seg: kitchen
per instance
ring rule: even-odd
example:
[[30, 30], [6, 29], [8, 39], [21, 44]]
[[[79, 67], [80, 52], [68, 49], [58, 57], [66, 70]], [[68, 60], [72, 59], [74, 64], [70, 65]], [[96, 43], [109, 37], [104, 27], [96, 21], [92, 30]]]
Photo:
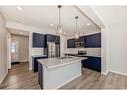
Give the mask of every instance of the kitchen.
[[[50, 46], [50, 44], [53, 45], [55, 50], [58, 50], [57, 52], [58, 52], [57, 54], [55, 54], [56, 52], [51, 51], [49, 54], [49, 52], [42, 56], [38, 55], [40, 56], [34, 55], [33, 58], [33, 69], [34, 67], [33, 71], [36, 72], [38, 71], [39, 82], [42, 88], [43, 88], [42, 84], [44, 84], [41, 82], [45, 82], [42, 79], [43, 76], [41, 76], [45, 73], [42, 74], [42, 70], [44, 70], [40, 67], [44, 66], [43, 69], [45, 66], [45, 70], [48, 69], [48, 66], [46, 69], [46, 66], [44, 65], [48, 64], [52, 66], [54, 64], [53, 68], [54, 66], [54, 68], [58, 66], [56, 65], [61, 65], [61, 63], [59, 64], [53, 63], [56, 61], [50, 60], [56, 57], [59, 57], [62, 59], [59, 60], [63, 60], [66, 62], [62, 64], [68, 64], [65, 60], [66, 59], [70, 61], [71, 58], [72, 60], [74, 56], [74, 58], [79, 57], [79, 59], [74, 59], [74, 63], [76, 61], [78, 61], [78, 64], [81, 63], [80, 66], [79, 66], [80, 68], [82, 63], [82, 68], [86, 68], [91, 69], [96, 71], [101, 72], [101, 57], [98, 55], [94, 55], [95, 54], [99, 53], [97, 52], [99, 51], [94, 51], [97, 49], [96, 48], [100, 48], [100, 45], [96, 46], [95, 44], [95, 48], [94, 45], [93, 46], [93, 47], [95, 50], [92, 51], [93, 52], [93, 56], [92, 55], [88, 55], [87, 53], [88, 52], [83, 50], [87, 50], [88, 46], [87, 48], [81, 47], [79, 48], [80, 47], [75, 48], [77, 47], [73, 47], [72, 50], [73, 50], [76, 52], [68, 52], [70, 53], [66, 52], [65, 55], [66, 56], [60, 57], [60, 56], [59, 53], [59, 52], [61, 50], [58, 49], [59, 43], [60, 45], [59, 41], [55, 42], [54, 39], [50, 39], [50, 42], [47, 43], [47, 46]], [[100, 39], [100, 33], [95, 34], [89, 35], [90, 37], [92, 36], [95, 42], [96, 39]], [[40, 46], [39, 47], [41, 47], [40, 45], [42, 44], [38, 44], [38, 42], [42, 42], [44, 39], [41, 41], [39, 41], [40, 39], [34, 42]], [[36, 33], [34, 33], [33, 36], [34, 39], [33, 39], [33, 43], [34, 41], [36, 39], [36, 37], [34, 37]], [[53, 50], [52, 49], [51, 47], [43, 50], [47, 50], [50, 51], [49, 49]], [[71, 50], [71, 49], [68, 45], [69, 48], [66, 49], [70, 50]], [[90, 50], [87, 51], [91, 53], [91, 51]], [[60, 75], [58, 77], [61, 75], [60, 70], [59, 73]], [[42, 34], [36, 34], [39, 35], [44, 35]], [[92, 46], [90, 46], [90, 48], [91, 50]], [[81, 74], [81, 69], [79, 71]], [[54, 35], [50, 35], [51, 36], [56, 36]], [[40, 65], [40, 63], [43, 64], [43, 65]], [[37, 39], [39, 38], [37, 35], [37, 38]], [[45, 64], [46, 59], [47, 60], [47, 61]], [[48, 62], [52, 62], [50, 63], [46, 63]], [[69, 38], [67, 41], [70, 40]], [[36, 46], [38, 47], [37, 45], [35, 45], [36, 48]], [[51, 38], [52, 38], [52, 37], [48, 37]], [[49, 59], [48, 61], [47, 58]], [[59, 62], [58, 60], [57, 63]], [[71, 64], [70, 66], [72, 67]], [[51, 89], [50, 86], [49, 88]], [[73, 44], [72, 42], [71, 44]], [[46, 47], [45, 45], [44, 47]], [[39, 64], [38, 62], [39, 60]], [[45, 75], [47, 75], [46, 73]], [[56, 78], [55, 76], [54, 78]], [[50, 77], [49, 79], [51, 79]], [[49, 36], [49, 33], [48, 35]], [[42, 46], [43, 48], [43, 45]], [[77, 53], [76, 51], [77, 50]], [[44, 64], [43, 63], [44, 61]]]
[[[58, 6], [59, 11], [59, 23], [57, 27], [58, 31], [58, 33], [54, 35], [55, 34], [46, 34], [36, 33], [32, 33], [32, 67], [34, 72], [38, 72], [38, 81], [42, 89], [57, 89], [80, 76], [81, 76], [81, 67], [83, 68], [87, 68], [101, 73], [101, 29], [87, 17], [85, 17], [85, 19], [90, 23], [87, 23], [85, 28], [86, 30], [82, 32], [78, 32], [82, 27], [77, 24], [81, 23], [79, 21], [82, 17], [84, 18], [84, 15], [76, 16], [74, 18], [75, 27], [74, 31], [76, 32], [68, 33], [68, 34], [62, 31], [61, 32], [62, 27], [61, 22], [61, 14], [60, 14], [62, 6]], [[75, 69], [76, 65], [78, 68], [78, 70], [76, 72]], [[72, 72], [68, 73], [68, 71], [70, 68]], [[71, 63], [75, 63], [76, 64], [71, 64]], [[52, 24], [51, 27], [53, 26]], [[62, 76], [60, 75], [63, 74]]]
[[101, 93], [101, 95], [111, 93], [115, 95], [118, 93], [123, 95], [127, 91], [122, 91], [127, 89], [127, 50], [126, 52], [127, 44], [125, 41], [127, 40], [127, 8], [126, 3], [119, 0], [113, 2], [110, 0], [111, 2], [100, 0], [102, 2], [96, 1], [87, 1], [83, 0], [73, 1], [67, 0], [55, 1], [49, 2], [50, 0], [43, 1], [31, 0], [25, 3], [25, 0], [19, 1], [21, 0], [10, 1], [6, 4], [7, 0], [3, 0], [4, 2], [0, 3], [0, 69], [0, 90], [6, 90], [4, 91], [0, 91], [1, 95], [6, 94], [29, 95], [54, 94], [54, 95], [61, 94], [61, 95], [68, 94], [70, 95], [76, 93], [80, 95], [88, 94], [97, 95]]
[[[21, 63], [12, 66], [12, 68], [8, 68], [10, 73], [12, 73], [21, 80], [15, 80], [11, 81], [11, 74], [8, 79], [9, 80], [4, 81], [2, 85], [0, 87], [3, 88], [12, 88], [10, 89], [17, 88], [22, 88], [53, 89], [59, 89], [63, 87], [78, 78], [85, 77], [84, 73], [91, 71], [98, 74], [102, 74], [104, 69], [102, 67], [104, 66], [101, 61], [103, 61], [101, 57], [102, 57], [101, 54], [103, 54], [102, 49], [101, 51], [102, 35], [101, 28], [96, 24], [86, 15], [77, 9], [82, 7], [72, 6], [64, 6], [58, 5], [60, 6], [36, 6], [38, 7], [30, 6], [26, 6], [16, 7], [12, 6], [8, 7], [2, 7], [1, 9], [2, 13], [6, 16], [7, 14], [7, 19], [10, 19], [7, 23], [8, 30], [11, 31], [10, 34], [10, 40], [12, 34], [15, 29], [17, 34], [17, 35], [26, 34], [23, 32], [26, 32], [29, 34], [27, 35], [29, 43], [27, 44], [29, 49], [26, 51], [30, 51], [28, 52], [24, 52], [28, 55], [28, 61], [24, 64], [19, 64]], [[6, 86], [6, 81], [9, 81], [16, 85], [7, 85]], [[25, 82], [30, 81], [35, 82], [32, 84], [30, 83], [28, 84]], [[27, 77], [22, 77], [22, 75], [29, 76], [29, 80]], [[15, 11], [15, 15], [9, 12], [14, 11]], [[20, 17], [15, 21], [17, 22], [14, 22], [16, 17]], [[21, 85], [15, 83], [17, 83], [18, 82], [16, 81], [21, 82]], [[22, 80], [22, 79], [24, 80], [22, 84]], [[35, 83], [35, 86], [31, 86], [34, 85]], [[66, 89], [66, 86], [65, 88], [62, 89]], [[42, 13], [42, 15], [39, 14]], [[14, 72], [16, 71], [17, 73]], [[93, 78], [94, 79], [97, 77]]]
[[[0, 47], [1, 45], [0, 52], [1, 50], [0, 57], [1, 62], [0, 67], [0, 89], [123, 89], [127, 88], [126, 81], [126, 73], [127, 75], [126, 66], [126, 53], [125, 52], [126, 44], [124, 43], [126, 39], [126, 16], [125, 12], [127, 8], [119, 6], [114, 7], [98, 6], [70, 6], [60, 6], [54, 5], [56, 6], [0, 6], [0, 21], [1, 27], [0, 34], [1, 32], [0, 38], [1, 40]], [[16, 58], [14, 55], [12, 58], [10, 53], [10, 52], [17, 53], [18, 50], [23, 55]], [[25, 36], [19, 41], [15, 40], [21, 38], [17, 35]], [[14, 59], [15, 64], [11, 65], [11, 58]], [[10, 42], [14, 43], [10, 49]], [[116, 12], [120, 15], [115, 15]], [[101, 23], [101, 17], [103, 18]], [[26, 31], [28, 35], [25, 35]], [[98, 15], [96, 12], [97, 9]]]

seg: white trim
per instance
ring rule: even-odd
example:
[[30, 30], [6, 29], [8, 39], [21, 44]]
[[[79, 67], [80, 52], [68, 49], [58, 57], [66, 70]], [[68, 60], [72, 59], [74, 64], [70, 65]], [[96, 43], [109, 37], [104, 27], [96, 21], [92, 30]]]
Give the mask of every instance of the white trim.
[[120, 72], [112, 70], [109, 70], [109, 72], [110, 72], [122, 75], [127, 76], [127, 73]]
[[21, 60], [23, 61], [19, 61], [22, 62], [29, 62], [29, 60]]
[[106, 75], [109, 73], [107, 72], [101, 72], [101, 74]]
[[29, 35], [29, 70], [32, 70], [32, 34], [34, 33], [30, 32]]
[[12, 34], [8, 33], [7, 38], [7, 68], [10, 69], [11, 69], [11, 51], [10, 53], [11, 49], [10, 47], [11, 43], [11, 35]]
[[8, 70], [5, 75], [4, 75], [0, 81], [0, 84], [3, 82], [8, 73]]
[[56, 89], [58, 89], [68, 83], [77, 78], [81, 76], [81, 72], [80, 74], [74, 77], [67, 81], [55, 88]]

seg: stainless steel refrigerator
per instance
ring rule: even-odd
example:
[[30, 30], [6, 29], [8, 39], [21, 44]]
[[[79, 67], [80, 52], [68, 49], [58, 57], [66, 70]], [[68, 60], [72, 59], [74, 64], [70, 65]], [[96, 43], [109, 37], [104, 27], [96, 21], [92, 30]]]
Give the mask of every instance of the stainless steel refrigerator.
[[47, 45], [48, 52], [48, 56], [49, 58], [60, 57], [60, 44], [56, 44], [53, 42], [48, 42]]

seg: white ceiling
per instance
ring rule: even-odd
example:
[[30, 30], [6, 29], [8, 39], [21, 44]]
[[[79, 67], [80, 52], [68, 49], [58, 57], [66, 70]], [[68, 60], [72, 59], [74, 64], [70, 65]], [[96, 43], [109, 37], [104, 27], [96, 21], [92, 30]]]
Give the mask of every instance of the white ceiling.
[[[58, 24], [58, 10], [57, 6], [20, 6], [24, 9], [21, 11], [17, 10], [16, 6], [3, 6], [1, 7], [0, 8], [0, 9], [2, 13], [5, 17], [7, 21], [15, 22], [35, 27], [46, 28], [56, 29], [56, 27]], [[78, 31], [84, 33], [84, 32], [95, 31], [99, 31], [99, 28], [91, 21], [85, 16], [81, 13], [73, 6], [63, 6], [61, 10], [62, 22], [63, 27], [63, 31], [65, 31], [67, 33], [74, 33], [75, 31], [75, 16], [79, 16], [78, 23]], [[92, 24], [89, 26], [87, 26], [87, 22], [88, 23]], [[52, 26], [51, 28], [50, 24], [54, 24], [53, 28]]]

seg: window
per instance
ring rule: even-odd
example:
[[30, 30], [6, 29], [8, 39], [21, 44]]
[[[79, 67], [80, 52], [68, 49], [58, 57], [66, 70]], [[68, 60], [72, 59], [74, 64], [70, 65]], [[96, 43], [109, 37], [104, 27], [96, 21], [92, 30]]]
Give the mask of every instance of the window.
[[11, 52], [14, 53], [16, 52], [16, 43], [11, 43]]

